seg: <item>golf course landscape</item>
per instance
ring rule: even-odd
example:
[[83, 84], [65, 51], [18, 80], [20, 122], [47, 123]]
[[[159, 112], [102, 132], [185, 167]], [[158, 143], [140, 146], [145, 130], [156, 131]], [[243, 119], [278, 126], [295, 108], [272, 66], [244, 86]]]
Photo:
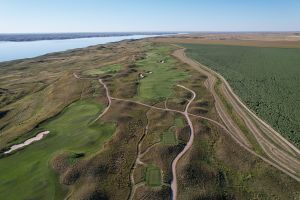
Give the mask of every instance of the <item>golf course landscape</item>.
[[300, 0], [266, 0], [262, 1], [218, 0], [181, 0], [163, 1], [111, 0], [107, 1], [91, 0], [80, 1], [60, 0], [43, 1], [31, 0], [1, 0], [0, 5], [0, 112], [0, 200], [300, 200]]
[[[0, 173], [0, 199], [183, 199], [296, 199], [300, 196], [299, 138], [297, 134], [299, 130], [297, 102], [298, 96], [299, 48], [267, 47], [244, 45], [221, 44], [225, 41], [220, 39], [218, 44], [206, 44], [212, 41], [188, 35], [125, 41], [50, 54], [34, 58], [0, 63], [1, 102], [0, 113], [0, 171], [6, 173]], [[46, 130], [47, 134], [38, 140], [10, 151], [13, 145], [21, 144]]]

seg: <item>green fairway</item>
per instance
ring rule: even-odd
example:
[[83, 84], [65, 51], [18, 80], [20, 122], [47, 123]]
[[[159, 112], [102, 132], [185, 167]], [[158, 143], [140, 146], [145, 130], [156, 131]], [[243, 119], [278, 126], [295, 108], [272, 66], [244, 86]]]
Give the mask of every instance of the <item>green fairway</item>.
[[224, 76], [234, 90], [249, 107], [265, 120], [278, 130], [287, 138], [300, 147], [300, 113], [300, 92], [299, 88], [300, 84], [300, 49], [292, 48], [271, 48], [255, 47], [235, 46], [213, 45], [202, 45], [186, 44], [181, 46], [187, 47], [187, 55], [210, 67]]
[[85, 71], [84, 74], [87, 75], [99, 75], [109, 73], [115, 73], [120, 70], [122, 69], [121, 65], [115, 64], [111, 65], [110, 65], [99, 68], [97, 68]]
[[145, 59], [139, 60], [136, 64], [143, 70], [152, 72], [151, 74], [147, 74], [145, 78], [141, 79], [140, 82], [138, 94], [138, 98], [148, 100], [160, 100], [164, 99], [172, 94], [172, 88], [177, 84], [175, 83], [188, 78], [188, 73], [182, 70], [174, 68], [176, 65], [175, 59], [170, 56], [170, 52], [173, 50], [168, 46], [161, 45], [153, 49], [149, 50]]
[[56, 117], [40, 125], [39, 130], [50, 130], [50, 134], [40, 141], [36, 142], [8, 157], [0, 159], [0, 199], [54, 199], [63, 199], [64, 194], [58, 185], [58, 180], [49, 166], [49, 162], [54, 153], [65, 151], [77, 152], [83, 153], [88, 156], [100, 150], [103, 143], [109, 139], [115, 130], [114, 124], [104, 124], [96, 123], [92, 125], [89, 124], [97, 115], [99, 111], [104, 108], [94, 101], [77, 101], [68, 107], [60, 114]]
[[168, 132], [163, 133], [161, 137], [161, 143], [165, 145], [176, 145], [177, 143], [177, 141], [174, 133], [170, 131], [166, 131]]
[[154, 166], [150, 165], [152, 166], [147, 166], [146, 171], [146, 177], [145, 175], [146, 180], [146, 184], [149, 186], [155, 187], [156, 186], [160, 186], [161, 184], [161, 173], [159, 168], [155, 166]]

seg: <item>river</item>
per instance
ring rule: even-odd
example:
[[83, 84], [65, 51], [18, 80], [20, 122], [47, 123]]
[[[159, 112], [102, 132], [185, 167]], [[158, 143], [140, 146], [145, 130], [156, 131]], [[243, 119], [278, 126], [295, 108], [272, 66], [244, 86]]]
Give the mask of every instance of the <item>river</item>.
[[9, 61], [19, 59], [30, 58], [50, 53], [68, 50], [70, 49], [81, 48], [99, 44], [104, 44], [112, 42], [117, 42], [122, 40], [131, 39], [140, 39], [150, 37], [162, 36], [160, 35], [131, 35], [129, 36], [121, 36], [101, 37], [85, 38], [73, 39], [51, 40], [26, 41], [16, 42], [12, 42], [0, 41], [0, 62]]

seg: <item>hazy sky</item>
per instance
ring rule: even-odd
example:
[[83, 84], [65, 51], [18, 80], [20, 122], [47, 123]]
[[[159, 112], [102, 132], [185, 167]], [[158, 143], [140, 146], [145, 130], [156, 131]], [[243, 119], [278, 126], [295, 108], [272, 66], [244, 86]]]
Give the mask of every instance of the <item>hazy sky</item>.
[[91, 32], [124, 31], [300, 31], [300, 0], [0, 0], [0, 33], [25, 32]]

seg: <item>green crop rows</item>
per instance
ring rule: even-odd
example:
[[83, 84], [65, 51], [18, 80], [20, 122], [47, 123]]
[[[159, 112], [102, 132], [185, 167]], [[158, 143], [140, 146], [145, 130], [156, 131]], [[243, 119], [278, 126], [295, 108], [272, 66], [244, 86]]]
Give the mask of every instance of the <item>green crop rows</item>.
[[300, 145], [300, 57], [300, 49], [286, 48], [272, 48], [252, 47], [213, 45], [200, 45], [188, 44], [184, 45], [187, 49], [187, 55], [218, 72], [227, 80], [234, 90], [249, 107], [281, 133], [284, 136], [294, 143], [299, 147]]

